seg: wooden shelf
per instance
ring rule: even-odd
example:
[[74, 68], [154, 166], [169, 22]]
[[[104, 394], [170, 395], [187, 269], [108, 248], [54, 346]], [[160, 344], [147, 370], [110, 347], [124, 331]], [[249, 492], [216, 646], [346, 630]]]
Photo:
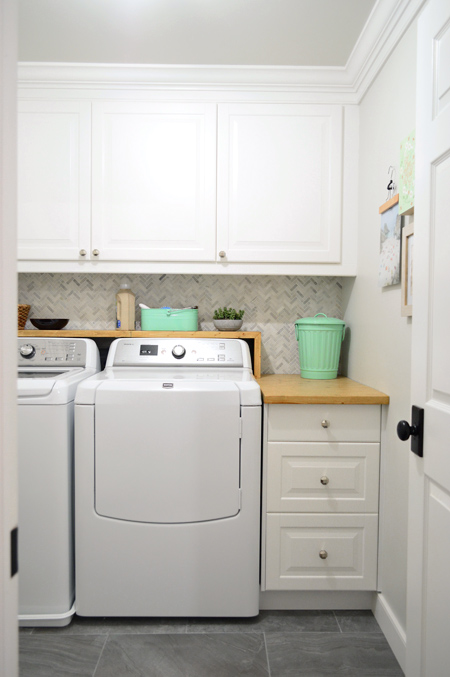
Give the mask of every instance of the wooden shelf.
[[234, 332], [204, 331], [193, 332], [167, 331], [132, 331], [110, 330], [72, 330], [71, 329], [54, 331], [48, 330], [18, 330], [18, 337], [48, 337], [83, 338], [102, 339], [129, 338], [133, 337], [138, 338], [149, 337], [158, 338], [174, 338], [178, 337], [183, 338], [215, 338], [242, 339], [248, 342], [253, 362], [253, 373], [256, 378], [261, 377], [261, 333], [241, 331]]
[[381, 392], [345, 377], [339, 377], [335, 379], [323, 380], [303, 379], [300, 375], [275, 374], [261, 376], [258, 380], [262, 393], [264, 402], [270, 404], [389, 404], [389, 396]]

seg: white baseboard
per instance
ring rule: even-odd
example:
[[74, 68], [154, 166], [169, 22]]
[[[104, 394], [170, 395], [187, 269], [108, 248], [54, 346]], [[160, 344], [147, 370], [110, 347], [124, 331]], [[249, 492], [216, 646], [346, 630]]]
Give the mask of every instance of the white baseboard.
[[406, 633], [400, 624], [397, 618], [382, 593], [378, 593], [375, 597], [373, 602], [372, 611], [394, 654], [403, 671], [405, 672], [406, 667]]
[[376, 593], [355, 591], [350, 592], [344, 591], [301, 591], [296, 592], [286, 591], [266, 591], [260, 593], [260, 609], [265, 610], [332, 610], [365, 609], [372, 609], [374, 605], [374, 598]]

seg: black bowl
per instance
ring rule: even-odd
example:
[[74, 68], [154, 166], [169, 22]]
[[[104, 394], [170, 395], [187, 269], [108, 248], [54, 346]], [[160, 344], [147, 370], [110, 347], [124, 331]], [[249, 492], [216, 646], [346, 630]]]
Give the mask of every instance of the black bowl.
[[59, 330], [64, 328], [68, 323], [70, 319], [42, 319], [30, 318], [30, 322], [39, 330]]

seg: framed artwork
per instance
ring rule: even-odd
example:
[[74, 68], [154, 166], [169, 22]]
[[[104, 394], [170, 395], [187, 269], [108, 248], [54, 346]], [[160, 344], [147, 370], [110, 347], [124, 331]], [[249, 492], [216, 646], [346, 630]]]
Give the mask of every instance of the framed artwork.
[[414, 234], [414, 223], [412, 221], [402, 229], [402, 253], [401, 276], [401, 316], [412, 316], [413, 294], [413, 256]]
[[400, 149], [400, 163], [399, 186], [399, 213], [403, 215], [409, 215], [414, 213], [415, 187], [415, 131], [413, 131], [401, 142]]
[[379, 208], [381, 216], [380, 231], [380, 253], [378, 283], [379, 288], [394, 285], [400, 283], [400, 256], [401, 234], [401, 217], [398, 212], [398, 194]]

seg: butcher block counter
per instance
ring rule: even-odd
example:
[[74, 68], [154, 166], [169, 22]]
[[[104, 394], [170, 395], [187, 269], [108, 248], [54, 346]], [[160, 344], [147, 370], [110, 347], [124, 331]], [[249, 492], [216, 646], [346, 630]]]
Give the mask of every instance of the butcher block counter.
[[303, 379], [300, 375], [278, 374], [264, 375], [257, 379], [262, 392], [264, 403], [269, 404], [389, 404], [389, 396], [384, 393], [342, 376], [329, 380], [321, 380]]

